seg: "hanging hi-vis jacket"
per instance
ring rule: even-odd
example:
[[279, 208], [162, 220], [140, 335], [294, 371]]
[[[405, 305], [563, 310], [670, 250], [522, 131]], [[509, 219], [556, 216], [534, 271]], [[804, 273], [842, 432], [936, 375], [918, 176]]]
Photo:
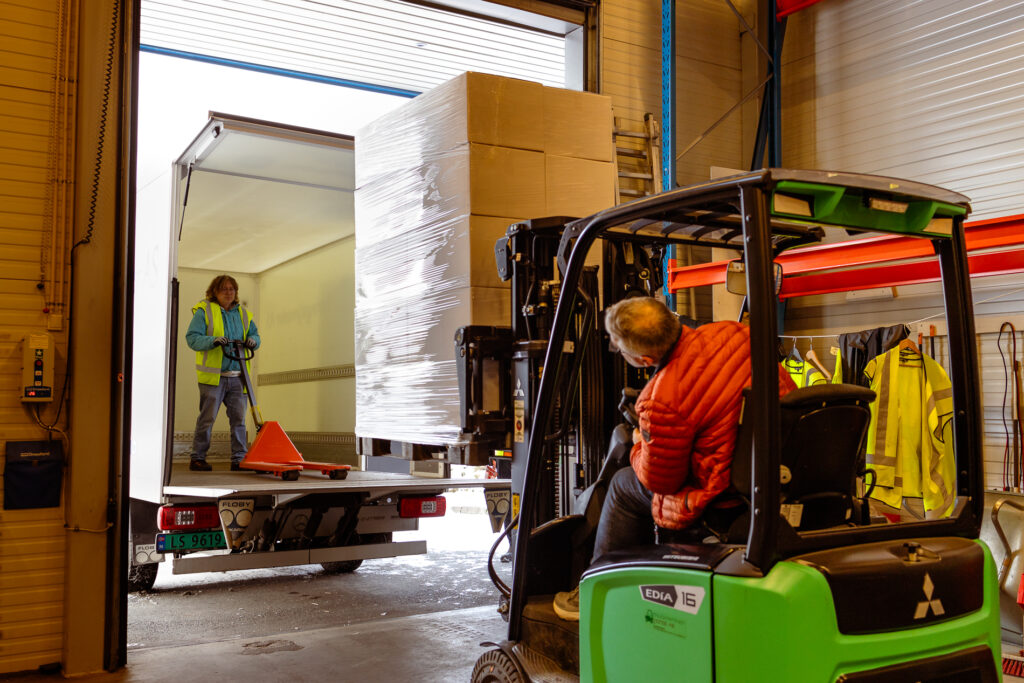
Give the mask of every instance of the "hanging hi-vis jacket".
[[867, 439], [867, 466], [876, 473], [877, 479], [872, 497], [896, 508], [901, 507], [904, 498], [922, 498], [927, 519], [948, 516], [952, 511], [956, 486], [956, 468], [952, 437], [953, 402], [951, 384], [943, 368], [927, 355], [897, 347], [869, 361], [864, 372], [877, 396], [871, 407], [872, 416]]
[[[230, 339], [246, 340], [254, 337], [258, 345], [259, 340], [252, 313], [239, 305], [225, 311], [218, 303], [204, 299], [193, 306], [193, 319], [185, 336], [189, 346], [196, 351], [196, 368], [199, 384], [218, 385], [222, 371], [241, 370], [238, 362], [225, 357], [222, 348], [213, 344], [215, 338], [225, 336]], [[252, 369], [247, 361], [246, 366], [247, 373]]]
[[787, 358], [783, 361], [783, 365], [790, 377], [798, 388], [806, 387], [828, 383], [827, 379], [812, 363], [802, 360], [797, 360], [793, 358]]

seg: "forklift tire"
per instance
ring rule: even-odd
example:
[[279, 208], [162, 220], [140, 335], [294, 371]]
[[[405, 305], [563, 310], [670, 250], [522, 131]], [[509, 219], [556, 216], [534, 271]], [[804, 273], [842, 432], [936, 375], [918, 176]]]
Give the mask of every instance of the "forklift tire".
[[295, 481], [299, 479], [300, 472], [297, 470], [289, 470], [281, 473], [282, 480], [287, 481]]
[[513, 658], [502, 649], [494, 649], [483, 654], [477, 661], [471, 676], [472, 683], [526, 683]]
[[139, 565], [129, 565], [128, 574], [128, 591], [132, 592], [147, 591], [151, 590], [156, 580], [159, 566], [158, 562]]
[[340, 469], [335, 470], [330, 470], [329, 475], [330, 479], [335, 480], [342, 480], [346, 478], [349, 470]]

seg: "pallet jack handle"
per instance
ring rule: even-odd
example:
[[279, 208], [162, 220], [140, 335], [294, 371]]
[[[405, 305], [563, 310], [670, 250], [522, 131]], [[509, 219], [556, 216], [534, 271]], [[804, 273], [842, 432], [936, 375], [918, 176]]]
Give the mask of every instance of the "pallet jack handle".
[[222, 351], [227, 358], [239, 362], [244, 385], [250, 404], [250, 412], [253, 418], [257, 432], [262, 429], [264, 423], [258, 407], [252, 382], [247, 369], [247, 362], [253, 358], [256, 350], [246, 346], [244, 340], [229, 340], [223, 346]]

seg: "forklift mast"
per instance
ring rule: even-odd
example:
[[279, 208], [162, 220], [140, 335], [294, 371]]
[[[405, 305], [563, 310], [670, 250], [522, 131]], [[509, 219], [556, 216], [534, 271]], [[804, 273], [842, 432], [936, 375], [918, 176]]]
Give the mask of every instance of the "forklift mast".
[[[518, 511], [533, 414], [555, 311], [564, 292], [556, 254], [565, 226], [575, 218], [549, 217], [512, 224], [495, 246], [496, 267], [502, 280], [510, 282], [511, 314], [510, 327], [466, 326], [457, 330], [455, 345], [460, 391], [461, 423], [466, 443], [459, 446], [473, 454], [457, 456], [467, 461], [489, 460], [500, 476], [512, 478], [513, 514]], [[562, 394], [552, 403], [542, 473], [544, 495], [535, 512], [539, 522], [571, 514], [575, 497], [595, 479], [605, 454], [609, 430], [620, 418], [617, 406], [623, 387], [642, 387], [648, 373], [632, 368], [607, 351], [600, 312], [610, 303], [629, 296], [653, 295], [661, 289], [663, 248], [644, 249], [611, 242], [604, 244], [599, 263], [585, 265], [574, 294], [573, 321], [562, 344], [565, 352], [579, 358]]]

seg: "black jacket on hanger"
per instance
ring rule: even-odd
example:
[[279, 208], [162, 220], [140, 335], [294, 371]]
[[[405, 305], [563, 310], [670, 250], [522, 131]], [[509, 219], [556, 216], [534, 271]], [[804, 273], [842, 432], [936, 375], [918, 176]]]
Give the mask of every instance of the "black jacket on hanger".
[[887, 327], [883, 327], [843, 334], [838, 337], [843, 382], [868, 387], [870, 382], [864, 375], [864, 370], [870, 360], [894, 347], [907, 337], [907, 327], [903, 323]]

